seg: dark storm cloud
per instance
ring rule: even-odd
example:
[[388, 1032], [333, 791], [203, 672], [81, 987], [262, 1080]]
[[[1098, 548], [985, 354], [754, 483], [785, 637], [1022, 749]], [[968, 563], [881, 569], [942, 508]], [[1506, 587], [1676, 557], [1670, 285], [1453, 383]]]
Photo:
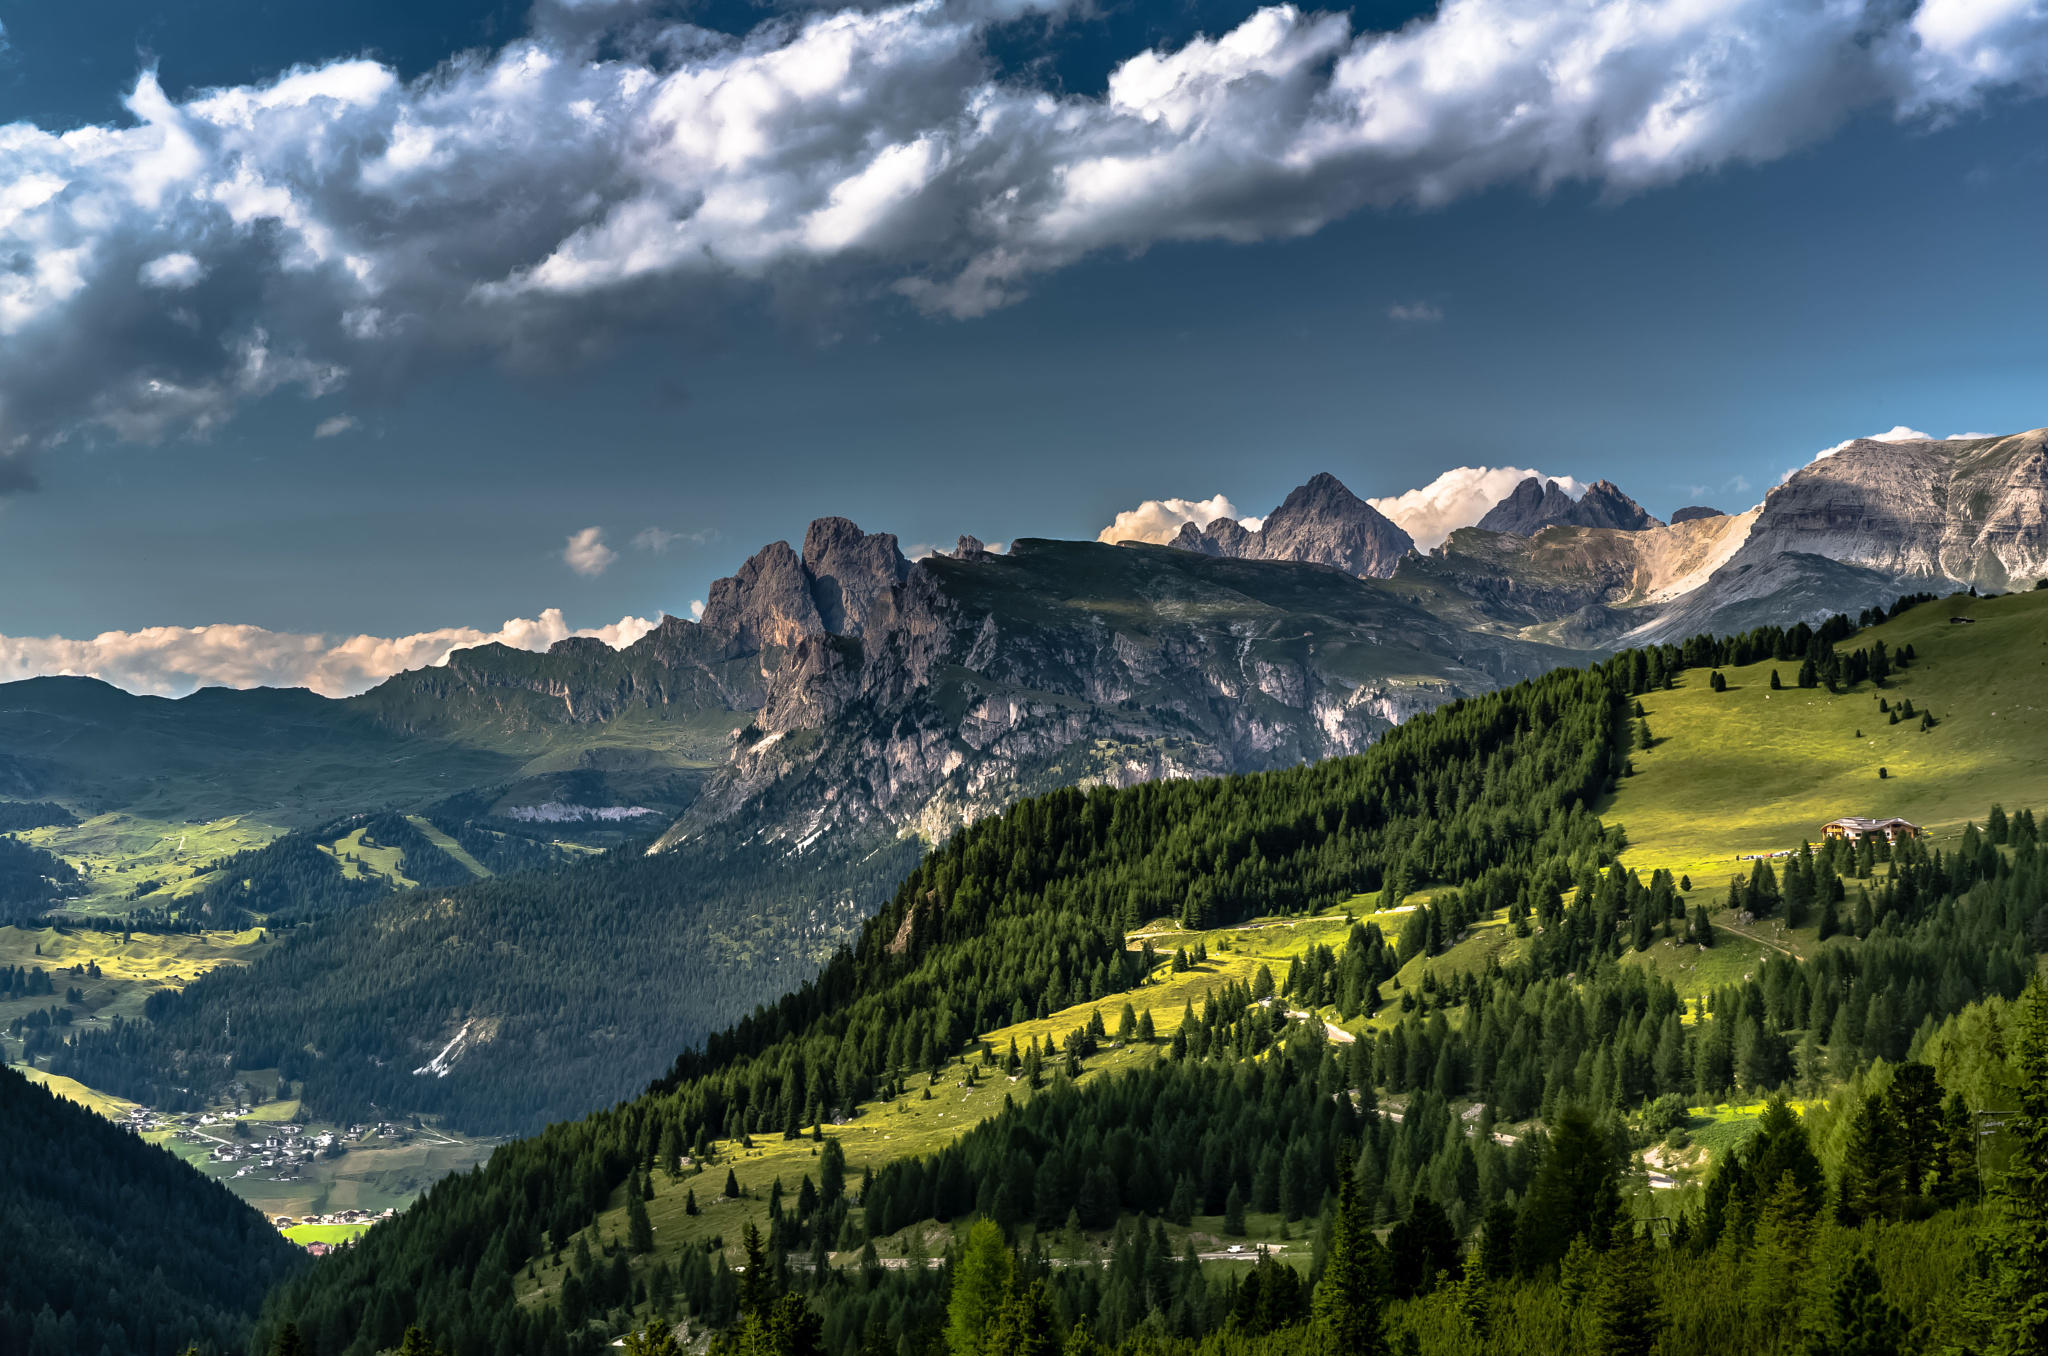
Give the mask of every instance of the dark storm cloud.
[[557, 2], [523, 39], [408, 81], [374, 60], [341, 60], [175, 102], [145, 73], [128, 99], [132, 122], [52, 133], [24, 123], [0, 131], [0, 488], [25, 482], [28, 454], [95, 435], [142, 443], [216, 428], [244, 402], [287, 390], [322, 399], [353, 385], [401, 381], [438, 355], [495, 351], [541, 369], [590, 358], [621, 330], [682, 326], [741, 291], [761, 290], [792, 311], [896, 295], [933, 314], [969, 318], [1017, 298], [1033, 279], [1097, 251], [1135, 251], [1165, 240], [1255, 241], [1306, 233], [1365, 207], [1440, 204], [1489, 186], [1584, 181], [1621, 194], [1724, 165], [1768, 160], [1825, 135], [1860, 108], [1927, 122], [1975, 107], [1994, 93], [2037, 94], [2048, 71], [2048, 17], [2031, 5], [1932, 0], [1915, 8], [1744, 0], [1456, 0], [1395, 34], [1355, 34], [1344, 17], [1273, 6], [1219, 36], [1129, 56], [1098, 96], [1071, 96], [996, 77], [985, 47], [992, 30], [1034, 8], [1017, 0], [911, 3], [773, 19], [742, 38], [647, 20], [638, 5]]

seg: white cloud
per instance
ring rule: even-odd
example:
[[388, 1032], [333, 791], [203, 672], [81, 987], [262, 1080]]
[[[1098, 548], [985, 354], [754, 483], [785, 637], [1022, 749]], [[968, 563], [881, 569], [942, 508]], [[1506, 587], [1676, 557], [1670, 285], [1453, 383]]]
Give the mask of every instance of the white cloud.
[[617, 553], [604, 543], [602, 528], [591, 526], [574, 532], [567, 539], [561, 558], [576, 573], [590, 578], [600, 575], [617, 559]]
[[1089, 255], [1191, 240], [1243, 242], [1303, 235], [1360, 209], [1438, 205], [1481, 190], [1584, 182], [1617, 195], [1798, 150], [1860, 112], [1925, 123], [2048, 88], [2048, 8], [2028, 0], [1934, 0], [1888, 7], [1837, 0], [1453, 0], [1395, 32], [1354, 32], [1347, 16], [1271, 5], [1219, 34], [1127, 56], [1095, 96], [994, 72], [991, 29], [1058, 0], [920, 0], [771, 17], [742, 37], [654, 19], [650, 6], [558, 2], [536, 10], [534, 31], [495, 51], [466, 53], [411, 81], [371, 59], [345, 59], [175, 101], [145, 72], [126, 99], [127, 121], [58, 132], [19, 121], [1, 128], [0, 272], [0, 450], [16, 455], [94, 428], [140, 442], [213, 429], [242, 402], [294, 386], [316, 394], [361, 371], [392, 381], [435, 358], [486, 349], [536, 361], [597, 352], [631, 325], [702, 313], [697, 294], [738, 281], [823, 299], [898, 294], [933, 312], [969, 317], [1017, 298], [1037, 277]]
[[689, 611], [693, 620], [701, 621], [705, 608], [705, 602], [701, 600], [692, 600], [689, 605]]
[[1445, 317], [1442, 308], [1426, 301], [1391, 305], [1387, 312], [1388, 317], [1396, 322], [1413, 323], [1431, 323], [1440, 321]]
[[1111, 524], [1098, 532], [1097, 541], [1108, 543], [1130, 540], [1159, 544], [1169, 543], [1177, 534], [1184, 523], [1192, 522], [1199, 530], [1218, 518], [1240, 518], [1237, 509], [1223, 494], [1217, 494], [1206, 500], [1175, 498], [1144, 501], [1135, 508], [1118, 512]]
[[109, 631], [89, 639], [0, 636], [0, 682], [45, 675], [93, 676], [136, 693], [178, 697], [201, 687], [302, 686], [332, 698], [362, 692], [398, 672], [444, 663], [451, 652], [493, 642], [538, 652], [571, 635], [597, 638], [619, 649], [651, 632], [658, 620], [627, 616], [609, 626], [570, 630], [560, 610], [550, 608], [534, 618], [509, 620], [493, 633], [466, 627], [448, 628], [396, 638], [283, 633], [246, 625], [220, 624], [196, 627], [154, 627], [131, 632]]
[[714, 540], [718, 537], [717, 529], [703, 529], [691, 531], [673, 531], [654, 526], [650, 526], [635, 534], [630, 540], [631, 548], [652, 554], [664, 554], [679, 542], [700, 547]]
[[184, 290], [196, 285], [204, 275], [204, 268], [193, 254], [180, 251], [160, 256], [145, 263], [139, 271], [139, 278], [147, 286], [167, 290]]
[[314, 438], [319, 439], [334, 437], [353, 430], [358, 427], [358, 421], [351, 415], [336, 415], [321, 421], [314, 429]]
[[1537, 470], [1509, 467], [1466, 467], [1450, 468], [1427, 485], [1398, 495], [1367, 500], [1371, 505], [1410, 534], [1420, 550], [1431, 551], [1456, 529], [1474, 525], [1524, 479], [1555, 480], [1562, 489], [1575, 498], [1582, 496], [1588, 486], [1570, 476], [1548, 476]]

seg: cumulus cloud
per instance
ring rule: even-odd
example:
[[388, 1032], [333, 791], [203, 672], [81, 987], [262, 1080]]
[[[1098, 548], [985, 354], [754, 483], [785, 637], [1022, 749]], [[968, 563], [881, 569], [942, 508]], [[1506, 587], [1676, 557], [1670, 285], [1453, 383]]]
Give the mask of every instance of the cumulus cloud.
[[362, 692], [398, 672], [445, 663], [451, 652], [492, 642], [538, 652], [570, 636], [594, 637], [620, 649], [650, 632], [660, 620], [626, 616], [609, 626], [570, 630], [560, 610], [550, 608], [533, 618], [507, 620], [495, 633], [459, 626], [394, 638], [273, 632], [256, 626], [224, 624], [106, 632], [89, 639], [0, 636], [0, 682], [46, 675], [92, 676], [137, 693], [180, 697], [200, 687], [300, 686], [334, 698]]
[[617, 553], [604, 543], [602, 528], [592, 526], [573, 532], [567, 539], [562, 555], [564, 561], [574, 572], [587, 577], [595, 577], [602, 574], [617, 559]]
[[701, 621], [705, 608], [705, 602], [701, 600], [692, 600], [689, 605], [689, 611], [692, 619]]
[[[1183, 524], [1192, 522], [1199, 530], [1218, 518], [1239, 518], [1238, 510], [1223, 494], [1217, 494], [1206, 500], [1175, 498], [1144, 501], [1135, 508], [1118, 512], [1111, 524], [1098, 533], [1097, 540], [1101, 542], [1137, 541], [1166, 545], [1177, 535]], [[1257, 520], [1242, 520], [1255, 531]]]
[[1588, 182], [1618, 195], [1723, 166], [1766, 161], [1817, 141], [1858, 111], [1926, 123], [2048, 87], [2048, 8], [2011, 0], [1874, 6], [1842, 0], [1453, 0], [1395, 32], [1355, 32], [1347, 15], [1268, 5], [1223, 33], [1127, 56], [1099, 94], [1069, 94], [1033, 75], [999, 79], [989, 51], [996, 28], [1069, 0], [914, 0], [771, 17], [738, 37], [655, 18], [651, 6], [557, 1], [536, 9], [533, 31], [495, 51], [464, 54], [410, 81], [373, 59], [342, 59], [175, 101], [147, 71], [128, 94], [126, 121], [57, 132], [19, 121], [0, 130], [0, 360], [0, 455], [20, 455], [93, 431], [139, 442], [208, 431], [251, 398], [403, 379], [432, 355], [494, 350], [528, 359], [587, 356], [628, 325], [686, 322], [709, 292], [753, 285], [822, 298], [901, 296], [934, 313], [969, 317], [1016, 299], [1036, 278], [1091, 254], [1189, 240], [1245, 242], [1303, 235], [1356, 210], [1442, 203], [1489, 188]]
[[193, 254], [180, 251], [160, 256], [144, 264], [138, 273], [143, 285], [166, 290], [184, 290], [197, 284], [204, 275], [204, 268]]
[[714, 529], [703, 529], [691, 531], [673, 531], [654, 526], [650, 526], [635, 534], [630, 540], [631, 548], [652, 554], [664, 554], [679, 543], [702, 546], [716, 539], [719, 533]]
[[336, 415], [323, 420], [314, 428], [314, 438], [321, 439], [335, 437], [358, 428], [358, 422], [353, 416], [343, 415]]
[[1442, 321], [1444, 313], [1439, 306], [1426, 302], [1394, 304], [1387, 310], [1388, 317], [1396, 322], [1409, 323], [1429, 323]]
[[1563, 490], [1575, 498], [1582, 496], [1588, 486], [1570, 476], [1548, 476], [1537, 470], [1509, 467], [1466, 467], [1449, 469], [1427, 485], [1398, 495], [1367, 500], [1371, 505], [1410, 534], [1420, 550], [1431, 551], [1456, 529], [1474, 525], [1524, 479], [1555, 480]]

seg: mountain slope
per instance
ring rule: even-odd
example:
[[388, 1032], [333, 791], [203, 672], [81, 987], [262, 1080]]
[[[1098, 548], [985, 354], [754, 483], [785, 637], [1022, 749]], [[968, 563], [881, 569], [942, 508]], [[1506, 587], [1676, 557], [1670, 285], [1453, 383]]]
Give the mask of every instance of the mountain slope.
[[6, 1170], [0, 1173], [0, 1349], [44, 1356], [100, 1356], [105, 1351], [170, 1356], [195, 1342], [229, 1350], [239, 1344], [264, 1292], [299, 1268], [304, 1257], [260, 1215], [165, 1151], [144, 1143], [129, 1131], [34, 1085], [12, 1070], [0, 1069], [0, 1132], [6, 1140]]
[[1402, 876], [1459, 878], [1566, 857], [1599, 859], [1602, 833], [1583, 807], [1612, 774], [1622, 711], [1604, 675], [1567, 670], [1417, 718], [1359, 756], [1264, 775], [1053, 793], [965, 829], [924, 861], [817, 981], [680, 1059], [665, 1083], [636, 1101], [499, 1150], [481, 1174], [441, 1183], [395, 1224], [382, 1226], [312, 1280], [281, 1295], [272, 1319], [290, 1317], [320, 1350], [396, 1340], [381, 1294], [404, 1294], [455, 1342], [531, 1349], [556, 1340], [591, 1340], [578, 1314], [557, 1308], [507, 1303], [514, 1273], [578, 1235], [643, 1161], [694, 1148], [742, 1164], [743, 1136], [796, 1130], [842, 1116], [880, 1116], [906, 1074], [952, 1065], [969, 1037], [1020, 1016], [1121, 993], [1144, 976], [1143, 954], [1124, 948], [1125, 928], [1164, 909], [1198, 928], [1266, 911], [1317, 908]]
[[[83, 1035], [59, 1061], [59, 1071], [142, 1102], [237, 1069], [283, 1068], [328, 1115], [365, 1117], [399, 1108], [441, 1113], [466, 1130], [522, 1129], [628, 1094], [660, 1070], [669, 1055], [807, 976], [880, 904], [924, 845], [1017, 799], [1055, 788], [1279, 768], [1366, 748], [1417, 712], [1553, 668], [1567, 652], [1473, 633], [1431, 614], [1439, 595], [1428, 587], [1357, 579], [1333, 569], [1207, 558], [1161, 548], [1023, 542], [1008, 556], [925, 561], [862, 609], [862, 636], [779, 633], [794, 641], [734, 759], [649, 858], [619, 853], [595, 865], [423, 891], [362, 908], [296, 936], [249, 970], [211, 975], [160, 1007], [155, 1028]], [[463, 1028], [487, 1033], [444, 1078], [412, 1074]]]
[[[1825, 1287], [1847, 1284], [1828, 1261], [1875, 1240], [1920, 1268], [1897, 1297], [1916, 1323], [1954, 1324], [1974, 1242], [1971, 1106], [1941, 1101], [1964, 1077], [1922, 1065], [1919, 1101], [1899, 1072], [1909, 1040], [1986, 995], [2003, 1004], [2020, 990], [2048, 921], [2048, 855], [2029, 816], [1996, 842], [1941, 856], [1908, 845], [1883, 878], [1838, 849], [1816, 859], [1807, 886], [1870, 894], [1863, 918], [1810, 966], [1779, 955], [1728, 974], [1696, 1016], [1645, 958], [1705, 955], [1672, 877], [1607, 866], [1613, 840], [1579, 797], [1621, 769], [1629, 699], [1658, 699], [1684, 657], [1634, 652], [1422, 716], [1362, 757], [1264, 776], [1052, 795], [965, 830], [926, 860], [821, 980], [685, 1058], [647, 1097], [503, 1150], [481, 1174], [446, 1184], [360, 1251], [281, 1291], [267, 1323], [295, 1322], [324, 1349], [389, 1344], [411, 1301], [437, 1336], [482, 1348], [596, 1350], [623, 1329], [677, 1316], [718, 1327], [740, 1316], [733, 1261], [825, 1312], [821, 1349], [850, 1354], [887, 1332], [923, 1347], [964, 1264], [933, 1276], [922, 1263], [977, 1214], [1065, 1263], [1017, 1263], [1050, 1294], [1045, 1332], [1081, 1324], [1104, 1343], [1149, 1330], [1149, 1349], [1191, 1356], [1201, 1336], [1228, 1329], [1229, 1351], [1306, 1350], [1305, 1304], [1262, 1292], [1268, 1272], [1207, 1288], [1198, 1246], [1223, 1263], [1222, 1239], [1394, 1227], [1386, 1253], [1391, 1337], [1435, 1353], [1469, 1350], [1471, 1311], [1491, 1315], [1504, 1350], [1539, 1350], [1592, 1321], [1561, 1297], [1557, 1268], [1642, 1266], [1617, 1293], [1672, 1339], [1754, 1349], [1818, 1302], [1783, 1279], [1759, 1203], [1791, 1173], [1800, 1223], [1825, 1235], [1806, 1260]], [[1852, 1079], [1836, 1111], [1766, 1110], [1753, 1148], [1721, 1147], [1704, 1192], [1656, 1195], [1622, 1166], [1648, 1137], [1586, 1105], [1692, 1122], [1687, 1106], [1787, 1087], [1823, 1048], [1832, 1077]], [[1182, 916], [1198, 928], [1271, 907], [1266, 927], [1312, 932], [1290, 967], [1236, 988], [1122, 945], [1127, 921], [1211, 878], [1216, 912]], [[1412, 905], [1396, 952], [1375, 927], [1304, 917], [1373, 882]], [[1853, 1145], [1907, 1128], [1929, 1147], [1906, 1187], [1870, 1192]], [[1155, 1032], [1089, 1036], [1134, 987]], [[1211, 934], [1156, 925], [1147, 940], [1206, 941], [1220, 971], [1249, 928]], [[1654, 1266], [1621, 1223], [1681, 1220]], [[1485, 1284], [1444, 1285], [1470, 1238]], [[1776, 906], [1760, 898], [1715, 914], [1704, 935]], [[1152, 985], [1183, 985], [1184, 1012], [1161, 1021]], [[1495, 938], [1485, 963], [1459, 965], [1455, 955], [1480, 930]], [[1732, 1318], [1708, 1277], [1751, 1296]], [[1018, 1067], [1005, 1058], [1008, 1035], [1034, 1040]], [[765, 1252], [734, 1237], [766, 1221]]]
[[1540, 672], [1574, 656], [1568, 650], [1470, 631], [1456, 621], [1456, 602], [1434, 587], [1361, 580], [1338, 570], [1215, 558], [1170, 549], [1025, 540], [1005, 556], [921, 561], [895, 596], [892, 617], [855, 639], [817, 635], [800, 642], [722, 774], [658, 847], [666, 848], [709, 825], [744, 813], [765, 841], [810, 842], [822, 834], [918, 835], [930, 841], [1021, 796], [1067, 784], [1126, 785], [1151, 778], [1255, 770], [1356, 751], [1418, 710]]
[[[1911, 649], [1911, 665], [1891, 672], [1883, 689], [1867, 684], [1840, 693], [1796, 687], [1799, 662], [1759, 662], [1723, 670], [1727, 691], [1711, 691], [1705, 670], [1689, 670], [1674, 688], [1641, 697], [1653, 735], [1652, 746], [1633, 755], [1636, 775], [1625, 779], [1601, 813], [1628, 830], [1631, 861], [1718, 882], [1738, 867], [1737, 854], [1779, 851], [1820, 839], [1820, 825], [1841, 815], [1904, 816], [1946, 839], [2001, 799], [2010, 807], [2048, 806], [2048, 590], [1989, 599], [1963, 596], [1924, 603], [1840, 646], [1845, 653], [1885, 645], [1893, 655]], [[1891, 709], [1910, 702], [1915, 714], [1893, 721]], [[1923, 730], [1921, 712], [1932, 713], [1937, 723]], [[1769, 687], [1774, 669], [1784, 686]]]

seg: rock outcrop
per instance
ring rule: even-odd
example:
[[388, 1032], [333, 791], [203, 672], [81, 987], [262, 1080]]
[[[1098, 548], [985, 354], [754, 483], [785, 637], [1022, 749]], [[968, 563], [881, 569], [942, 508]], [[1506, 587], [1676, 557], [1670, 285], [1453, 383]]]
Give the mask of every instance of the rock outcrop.
[[1889, 442], [1859, 440], [1803, 468], [1769, 495], [1746, 552], [1752, 557], [1796, 551], [1870, 569], [1903, 581], [1923, 581], [1933, 586], [2029, 587], [2048, 570], [2048, 428], [2008, 437], [1973, 440]]
[[1712, 507], [1695, 505], [1681, 508], [1673, 513], [1669, 521], [1672, 526], [1695, 520], [1726, 516], [1725, 511]]
[[1484, 530], [1529, 537], [1549, 526], [1572, 526], [1637, 531], [1663, 525], [1610, 481], [1598, 481], [1576, 502], [1555, 480], [1540, 481], [1529, 476], [1476, 524]]

